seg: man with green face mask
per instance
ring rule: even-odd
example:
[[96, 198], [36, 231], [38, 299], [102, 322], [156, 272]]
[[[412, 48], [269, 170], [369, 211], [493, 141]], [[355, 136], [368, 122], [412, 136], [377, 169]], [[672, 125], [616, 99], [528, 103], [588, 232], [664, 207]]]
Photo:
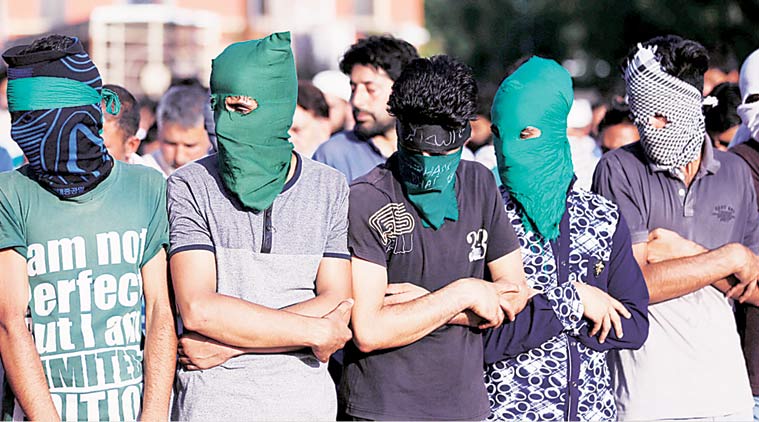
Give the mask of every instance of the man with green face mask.
[[601, 197], [573, 187], [575, 181], [566, 122], [573, 99], [572, 82], [568, 72], [554, 61], [533, 57], [503, 81], [494, 99], [491, 116], [499, 173], [504, 186], [503, 198], [508, 217], [520, 240], [522, 257], [528, 285], [539, 292], [513, 322], [489, 331], [485, 337], [486, 382], [490, 398], [491, 420], [616, 420], [616, 411], [606, 354], [609, 349], [640, 348], [648, 334], [647, 306], [648, 291], [632, 253], [629, 231], [616, 206]]
[[170, 227], [170, 264], [177, 303], [185, 331], [180, 341], [180, 365], [176, 381], [172, 420], [335, 420], [337, 410], [335, 388], [324, 362], [350, 338], [350, 264], [347, 246], [347, 183], [341, 173], [294, 153], [287, 136], [296, 106], [297, 81], [289, 33], [277, 33], [265, 38], [230, 45], [213, 62], [211, 78], [212, 101], [219, 153], [189, 164], [176, 171], [168, 180], [168, 204]]
[[[462, 145], [470, 137], [470, 121], [476, 117], [477, 88], [469, 68], [447, 56], [411, 60], [393, 86], [388, 107], [397, 120], [398, 153], [351, 185], [349, 245], [352, 253], [354, 306], [352, 324], [355, 342], [347, 344], [341, 392], [346, 414], [354, 418], [402, 420], [482, 420], [490, 414], [482, 373], [483, 346], [480, 332], [469, 326], [481, 329], [500, 325], [506, 313], [510, 319], [523, 308], [531, 292], [526, 288], [516, 237], [506, 217], [492, 174], [480, 164], [460, 161]], [[487, 266], [495, 282], [482, 281]]]

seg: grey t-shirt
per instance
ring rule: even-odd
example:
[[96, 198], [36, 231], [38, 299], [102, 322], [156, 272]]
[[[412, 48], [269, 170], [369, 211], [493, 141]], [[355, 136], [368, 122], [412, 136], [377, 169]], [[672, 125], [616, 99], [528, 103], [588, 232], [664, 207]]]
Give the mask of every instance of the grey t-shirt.
[[[294, 176], [286, 185], [269, 210], [256, 213], [244, 210], [238, 201], [226, 192], [219, 177], [216, 156], [212, 155], [178, 169], [168, 180], [168, 208], [170, 224], [170, 254], [193, 249], [214, 250], [216, 260], [218, 293], [239, 298], [271, 308], [280, 309], [315, 297], [315, 278], [322, 257], [350, 258], [347, 248], [348, 187], [343, 175], [328, 167], [299, 156]], [[248, 354], [234, 358], [219, 366], [203, 371], [186, 371], [180, 368], [177, 373], [172, 420], [334, 420], [336, 416], [336, 392], [325, 364], [320, 363], [307, 348], [297, 352], [278, 354]], [[250, 325], [256, 321], [239, 321]]]
[[[609, 358], [620, 420], [675, 419], [697, 417], [718, 417], [751, 409], [753, 403], [731, 304], [717, 288], [708, 286], [687, 295], [649, 306], [650, 329], [648, 339], [641, 349], [610, 352]], [[739, 157], [729, 153], [714, 150], [707, 139], [700, 169], [689, 187], [666, 171], [647, 160], [640, 143], [631, 144], [606, 154], [597, 165], [592, 190], [617, 203], [630, 229], [633, 244], [647, 241], [648, 232], [656, 228], [670, 229], [710, 250], [732, 242], [742, 243], [756, 252], [759, 245], [759, 221], [754, 190], [748, 167]]]

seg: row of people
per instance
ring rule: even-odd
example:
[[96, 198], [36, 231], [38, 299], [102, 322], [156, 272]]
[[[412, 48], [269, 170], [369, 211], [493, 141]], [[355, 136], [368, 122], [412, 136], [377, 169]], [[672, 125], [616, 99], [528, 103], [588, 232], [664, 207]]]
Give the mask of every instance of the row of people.
[[[118, 115], [129, 107], [114, 90], [102, 88], [99, 75], [78, 40], [54, 35], [7, 51], [12, 133], [30, 164], [0, 178], [0, 265], [6, 294], [0, 299], [0, 349], [9, 384], [2, 402], [5, 417], [40, 419], [166, 419], [173, 388], [172, 419], [333, 419], [338, 416], [354, 419], [472, 420], [594, 420], [698, 418], [750, 419], [753, 403], [729, 298], [757, 304], [759, 214], [749, 169], [739, 156], [714, 150], [705, 132], [701, 92], [706, 56], [700, 44], [673, 36], [656, 38], [632, 49], [624, 74], [630, 106], [641, 140], [603, 156], [593, 177], [593, 193], [576, 187], [566, 122], [573, 102], [572, 77], [553, 60], [532, 57], [506, 76], [491, 106], [492, 130], [501, 192], [489, 168], [460, 159], [477, 113], [477, 87], [470, 68], [447, 56], [420, 58], [408, 43], [385, 36], [361, 40], [344, 55], [340, 69], [350, 77], [356, 128], [320, 146], [314, 157], [342, 171], [338, 172], [293, 151], [289, 136], [298, 107], [298, 84], [287, 32], [231, 45], [212, 62], [211, 97], [217, 153], [182, 166], [165, 181], [159, 172], [115, 161], [101, 140], [102, 113]], [[345, 345], [338, 401], [325, 361]], [[198, 110], [172, 119], [208, 133]], [[169, 296], [174, 295], [182, 330], [178, 341]], [[145, 331], [139, 325], [144, 301]]]

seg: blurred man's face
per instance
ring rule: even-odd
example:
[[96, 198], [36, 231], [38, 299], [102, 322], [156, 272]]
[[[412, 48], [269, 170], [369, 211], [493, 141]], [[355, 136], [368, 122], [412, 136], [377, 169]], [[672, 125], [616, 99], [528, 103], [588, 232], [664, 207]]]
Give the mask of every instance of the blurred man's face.
[[102, 137], [105, 145], [110, 155], [115, 159], [121, 161], [127, 161], [127, 157], [126, 144], [123, 131], [118, 125], [116, 119], [110, 119], [106, 118], [103, 125], [103, 130]]
[[159, 131], [159, 135], [161, 153], [165, 162], [170, 168], [164, 171], [173, 171], [185, 164], [203, 157], [207, 154], [211, 146], [208, 135], [202, 123], [198, 126], [193, 128], [184, 128], [175, 123], [167, 122], [162, 125]]
[[730, 143], [738, 129], [739, 129], [740, 125], [737, 125], [730, 128], [723, 132], [714, 134], [712, 135], [712, 139], [714, 147], [719, 150], [723, 151], [727, 151]]
[[638, 131], [636, 126], [630, 123], [622, 123], [610, 126], [604, 129], [601, 134], [602, 146], [605, 150], [613, 150], [634, 142], [639, 139]]
[[318, 117], [311, 112], [297, 105], [293, 118], [293, 122], [289, 131], [290, 139], [294, 146], [296, 151], [310, 157], [318, 146], [327, 140], [331, 134], [329, 120], [325, 118]]
[[333, 94], [323, 93], [329, 109], [329, 117], [331, 133], [337, 132], [343, 130], [348, 130], [352, 128], [353, 124], [352, 120], [351, 105], [343, 99]]
[[136, 153], [140, 145], [140, 140], [134, 135], [130, 136], [126, 136], [123, 130], [118, 124], [117, 118], [106, 118], [103, 125], [103, 130], [102, 137], [105, 145], [109, 153], [114, 159], [125, 162], [129, 162], [132, 155]]
[[7, 96], [7, 89], [8, 79], [6, 78], [1, 80], [0, 81], [0, 109], [8, 109]]
[[393, 81], [383, 69], [379, 69], [369, 66], [357, 64], [352, 68], [350, 79], [352, 93], [351, 100], [355, 122], [354, 131], [366, 137], [372, 137], [386, 134], [389, 130], [394, 130], [395, 120], [387, 111], [388, 103], [391, 92]]

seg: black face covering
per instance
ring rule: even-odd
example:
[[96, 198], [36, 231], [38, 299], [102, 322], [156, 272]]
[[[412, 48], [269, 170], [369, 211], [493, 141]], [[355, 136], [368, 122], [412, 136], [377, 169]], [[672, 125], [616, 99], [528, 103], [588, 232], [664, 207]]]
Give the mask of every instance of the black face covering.
[[99, 73], [80, 43], [78, 40], [64, 51], [43, 51], [25, 54], [20, 53], [26, 46], [13, 47], [2, 55], [8, 65], [9, 88], [8, 96], [13, 118], [11, 136], [24, 152], [29, 162], [33, 174], [42, 185], [60, 197], [65, 198], [75, 197], [89, 192], [108, 176], [113, 166], [113, 160], [109, 155], [99, 134], [102, 128], [102, 115], [100, 104], [102, 82]]
[[408, 149], [436, 154], [440, 154], [462, 146], [471, 137], [471, 126], [468, 122], [465, 127], [455, 130], [447, 130], [441, 126], [435, 125], [416, 125], [404, 123], [397, 121], [396, 127], [399, 143]]

